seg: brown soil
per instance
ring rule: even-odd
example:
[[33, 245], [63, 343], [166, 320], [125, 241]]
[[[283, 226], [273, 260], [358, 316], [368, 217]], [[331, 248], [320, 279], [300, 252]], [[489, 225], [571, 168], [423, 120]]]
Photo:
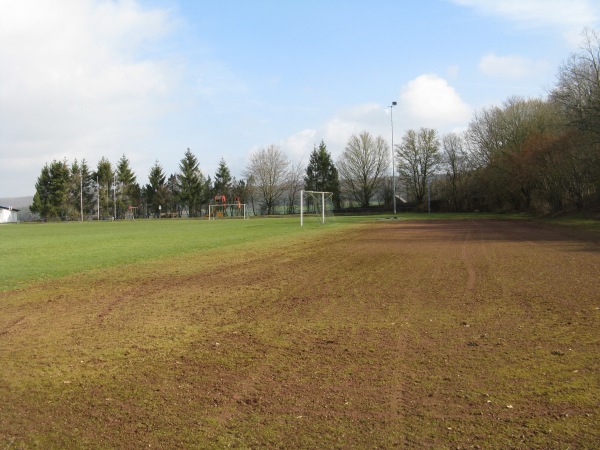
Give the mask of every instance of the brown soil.
[[600, 396], [600, 245], [577, 232], [520, 222], [463, 220], [457, 221], [379, 222], [259, 251], [214, 252], [133, 266], [127, 270], [92, 272], [0, 295], [0, 444], [6, 447], [165, 448], [195, 447], [296, 448], [594, 448], [600, 440], [599, 400]]

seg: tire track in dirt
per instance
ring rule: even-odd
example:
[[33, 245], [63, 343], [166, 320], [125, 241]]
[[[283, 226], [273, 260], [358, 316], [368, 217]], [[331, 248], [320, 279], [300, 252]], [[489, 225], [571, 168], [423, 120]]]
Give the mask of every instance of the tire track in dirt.
[[464, 234], [462, 245], [461, 252], [462, 259], [467, 269], [467, 281], [465, 290], [467, 295], [467, 299], [471, 298], [476, 285], [477, 277], [477, 272], [473, 263], [473, 256], [470, 248], [472, 245], [472, 232], [470, 229], [465, 236]]
[[481, 222], [474, 220], [465, 220], [464, 223], [468, 227], [465, 233], [463, 229], [461, 248], [461, 257], [467, 272], [467, 279], [465, 289], [466, 300], [473, 300], [480, 280], [483, 276], [482, 271], [485, 266], [482, 262], [482, 258], [486, 261], [490, 259], [490, 246]]
[[[86, 359], [81, 384], [97, 381], [95, 391], [77, 389], [78, 383], [69, 383], [54, 407], [43, 400], [44, 411], [30, 407], [30, 434], [44, 432], [51, 437], [53, 417], [66, 418], [61, 432], [72, 435], [73, 442], [96, 442], [103, 434], [106, 447], [125, 447], [139, 435], [138, 424], [146, 423], [142, 439], [153, 447], [194, 448], [227, 447], [266, 448], [470, 448], [490, 434], [501, 448], [547, 447], [554, 436], [526, 444], [509, 436], [529, 435], [549, 423], [559, 427], [575, 419], [598, 424], [589, 400], [582, 406], [568, 404], [569, 417], [556, 418], [564, 411], [542, 397], [530, 397], [530, 391], [551, 392], [548, 387], [583, 396], [584, 389], [598, 389], [592, 374], [597, 372], [597, 305], [598, 254], [576, 252], [577, 243], [563, 242], [550, 232], [539, 236], [526, 225], [518, 225], [514, 236], [509, 222], [462, 221], [377, 222], [314, 242], [307, 237], [300, 252], [292, 243], [265, 250], [238, 252], [233, 259], [226, 253], [176, 258], [162, 271], [159, 263], [139, 265], [139, 273], [121, 277], [117, 271], [93, 279], [97, 293], [90, 293], [87, 280], [78, 280], [76, 291], [57, 286], [51, 301], [30, 306], [24, 323], [22, 309], [4, 320], [17, 323], [3, 339], [16, 335], [24, 344], [31, 343], [23, 329], [37, 323], [42, 335], [57, 325], [46, 320], [49, 310], [69, 332], [62, 343], [82, 342], [81, 360], [61, 349], [62, 369]], [[551, 364], [541, 381], [521, 377], [510, 361], [534, 365], [543, 360], [565, 366], [585, 350], [591, 357], [577, 361], [576, 372], [553, 372]], [[14, 415], [2, 427], [16, 431], [24, 416], [17, 415], [19, 398], [14, 396], [1, 407]], [[46, 368], [20, 360], [34, 382], [47, 379]], [[96, 402], [90, 392], [122, 401], [123, 408]], [[556, 356], [557, 336], [576, 351]], [[567, 272], [571, 260], [584, 264], [581, 275]], [[116, 382], [104, 376], [110, 367], [118, 369]], [[538, 335], [514, 328], [519, 324], [529, 325]], [[529, 349], [533, 335], [543, 352]], [[514, 390], [520, 388], [518, 403], [514, 403]], [[580, 382], [578, 392], [567, 381]], [[571, 331], [587, 334], [571, 338]], [[535, 244], [522, 246], [522, 238]], [[593, 440], [580, 440], [581, 448]], [[563, 432], [561, 446], [568, 447]], [[55, 343], [39, 340], [50, 348]], [[528, 273], [531, 264], [539, 271]]]
[[[361, 324], [361, 320], [382, 320], [371, 308], [385, 308], [399, 299], [384, 295], [388, 284], [377, 290], [372, 302], [352, 301], [353, 289], [364, 291], [356, 267], [369, 268], [365, 285], [387, 276], [394, 267], [389, 258], [380, 258], [378, 254], [391, 245], [389, 241], [375, 243], [366, 231], [352, 235], [353, 244], [350, 250], [346, 244], [348, 236], [341, 236], [328, 244], [326, 250], [314, 245], [306, 252], [312, 256], [285, 261], [284, 256], [274, 255], [263, 262], [271, 267], [273, 278], [281, 280], [281, 273], [288, 273], [294, 277], [295, 285], [285, 293], [285, 302], [292, 308], [282, 314], [281, 321], [293, 330], [300, 319], [307, 324], [307, 332], [292, 331], [293, 343], [286, 347], [270, 348], [268, 357], [255, 363], [245, 375], [229, 382], [229, 396], [221, 406], [218, 421], [226, 428], [252, 410], [270, 411], [279, 414], [289, 414], [301, 421], [317, 420], [327, 422], [331, 413], [337, 410], [337, 414], [362, 423], [367, 419], [401, 424], [403, 415], [402, 398], [404, 377], [401, 372], [386, 372], [382, 374], [373, 367], [374, 372], [357, 373], [357, 378], [344, 373], [344, 366], [337, 367], [339, 374], [335, 376], [334, 366], [353, 356], [373, 360], [377, 354], [362, 348], [373, 338], [372, 331]], [[393, 360], [400, 362], [406, 346], [402, 327], [391, 326], [389, 322], [400, 322], [395, 314], [380, 325], [383, 351], [382, 356], [389, 357], [388, 350], [394, 352]], [[279, 406], [263, 404], [260, 396], [266, 386], [272, 386], [284, 396]], [[292, 357], [297, 358], [295, 366], [274, 374], [272, 362]], [[346, 280], [344, 288], [348, 295], [342, 296], [335, 292], [350, 272], [355, 281]], [[386, 407], [381, 410], [369, 406], [376, 399], [385, 401]], [[320, 330], [320, 321], [336, 323], [340, 323]], [[319, 275], [315, 277], [314, 259], [320, 261]], [[380, 384], [386, 386], [385, 392], [372, 387]], [[291, 399], [301, 391], [306, 398]], [[270, 282], [264, 279], [262, 286], [267, 290]], [[320, 375], [316, 373], [331, 370], [331, 375]], [[319, 325], [310, 332], [313, 323]], [[314, 283], [321, 288], [314, 290]], [[263, 267], [258, 261], [255, 267]], [[305, 428], [307, 423], [298, 423]], [[393, 343], [388, 341], [393, 335]]]
[[8, 323], [1, 329], [0, 330], [0, 335], [4, 335], [7, 334], [25, 320], [25, 316], [21, 316], [13, 320]]

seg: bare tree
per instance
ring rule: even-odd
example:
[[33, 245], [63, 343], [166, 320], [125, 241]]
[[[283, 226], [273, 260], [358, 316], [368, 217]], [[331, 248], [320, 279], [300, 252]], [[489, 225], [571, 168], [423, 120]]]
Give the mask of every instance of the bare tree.
[[260, 207], [268, 214], [273, 214], [275, 211], [275, 207], [287, 188], [288, 171], [289, 161], [278, 145], [270, 145], [267, 147], [256, 151], [252, 153], [245, 173], [246, 179], [252, 177], [255, 191], [260, 198]]
[[579, 53], [573, 54], [567, 62], [560, 68], [557, 85], [551, 93], [550, 100], [560, 105], [567, 118], [569, 125], [577, 129], [582, 136], [578, 136], [578, 149], [573, 154], [578, 159], [577, 163], [585, 168], [584, 172], [579, 176], [589, 177], [595, 186], [585, 197], [595, 198], [596, 205], [600, 205], [600, 31], [596, 29], [585, 29], [584, 34], [584, 41]]
[[535, 137], [555, 135], [562, 127], [555, 107], [552, 103], [537, 99], [525, 99], [511, 96], [502, 106], [485, 109], [476, 115], [469, 125], [467, 137], [479, 167], [481, 193], [486, 199], [487, 207], [503, 209], [528, 210], [532, 202], [533, 179], [530, 175], [531, 168], [523, 157], [523, 151], [527, 146], [528, 141]]
[[424, 199], [427, 192], [427, 185], [428, 179], [437, 169], [441, 161], [440, 144], [436, 129], [422, 128], [418, 132], [414, 130], [408, 130], [402, 138], [402, 143], [396, 146], [396, 152], [399, 176], [405, 183], [419, 205], [423, 204]]
[[467, 184], [471, 175], [472, 165], [469, 153], [466, 148], [465, 138], [463, 134], [453, 133], [449, 133], [443, 136], [442, 141], [443, 149], [442, 160], [446, 173], [446, 182], [448, 201], [452, 210], [459, 211], [465, 208], [466, 192]]
[[386, 141], [380, 136], [375, 138], [369, 133], [365, 131], [358, 135], [351, 136], [337, 164], [342, 185], [349, 195], [362, 207], [369, 207], [372, 198], [380, 187], [384, 177], [389, 168], [390, 162], [389, 147]]
[[600, 32], [587, 28], [584, 32], [584, 42], [579, 53], [574, 53], [566, 63], [562, 65], [559, 71], [557, 85], [551, 93], [551, 100], [559, 104], [567, 115], [570, 123], [582, 132], [594, 135], [596, 142], [600, 141]]
[[304, 169], [302, 161], [298, 161], [290, 164], [290, 168], [288, 172], [287, 191], [287, 211], [289, 214], [293, 214], [297, 211], [295, 210], [296, 204], [296, 198], [303, 185], [303, 181]]

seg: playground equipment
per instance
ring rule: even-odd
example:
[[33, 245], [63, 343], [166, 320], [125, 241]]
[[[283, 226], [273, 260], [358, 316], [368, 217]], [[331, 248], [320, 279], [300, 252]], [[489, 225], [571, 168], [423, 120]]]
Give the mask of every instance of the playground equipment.
[[240, 218], [247, 219], [246, 204], [242, 204], [238, 196], [234, 196], [234, 203], [227, 203], [227, 199], [225, 195], [216, 195], [214, 198], [214, 203], [209, 205], [208, 216], [209, 220], [213, 220], [219, 218]]
[[129, 219], [134, 220], [138, 212], [138, 207], [136, 207], [129, 205], [128, 208], [127, 212], [125, 215], [125, 219]]

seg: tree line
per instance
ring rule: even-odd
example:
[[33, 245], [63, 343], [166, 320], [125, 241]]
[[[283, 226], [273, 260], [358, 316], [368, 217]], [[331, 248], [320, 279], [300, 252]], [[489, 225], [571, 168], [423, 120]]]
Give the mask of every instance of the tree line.
[[250, 205], [254, 214], [296, 213], [299, 189], [326, 190], [334, 192], [334, 200], [339, 207], [339, 185], [337, 172], [325, 145], [322, 141], [318, 148], [314, 147], [308, 167], [304, 168], [300, 163], [291, 163], [279, 146], [271, 145], [253, 153], [244, 174], [245, 178], [236, 180], [223, 158], [212, 178], [204, 174], [195, 155], [188, 148], [180, 162], [178, 172], [167, 176], [158, 161], [150, 168], [147, 185], [140, 185], [125, 154], [114, 166], [107, 158], [102, 157], [93, 171], [85, 160], [69, 163], [66, 159], [45, 164], [36, 182], [36, 190], [30, 210], [46, 220], [115, 219], [142, 217], [200, 217], [207, 213], [208, 206], [216, 196], [225, 196], [231, 204], [236, 200]]
[[424, 210], [430, 197], [438, 210], [463, 211], [481, 210], [499, 212], [505, 211], [544, 214], [578, 211], [597, 211], [600, 207], [600, 35], [597, 30], [586, 29], [580, 51], [572, 54], [558, 70], [556, 85], [550, 89], [546, 99], [529, 99], [513, 96], [504, 101], [502, 105], [485, 108], [475, 113], [466, 130], [461, 133], [449, 133], [440, 137], [436, 130], [424, 128], [407, 131], [394, 151], [401, 188], [415, 207]]
[[[423, 152], [421, 161], [429, 161], [416, 170], [421, 180], [429, 173], [438, 198], [445, 208], [458, 211], [470, 210], [509, 211], [527, 212], [537, 214], [550, 214], [568, 211], [597, 211], [600, 204], [600, 33], [589, 29], [584, 32], [585, 39], [580, 51], [574, 54], [558, 69], [556, 85], [550, 89], [547, 99], [529, 99], [510, 97], [502, 105], [483, 109], [475, 114], [464, 133], [443, 136], [439, 154]], [[404, 139], [400, 153], [405, 162], [415, 163], [416, 159]]]
[[[38, 179], [31, 211], [47, 219], [74, 219], [81, 216], [125, 218], [128, 214], [144, 217], [164, 215], [198, 217], [204, 214], [214, 195], [224, 195], [250, 205], [253, 214], [296, 213], [300, 189], [333, 192], [334, 207], [371, 207], [374, 203], [389, 208], [395, 191], [404, 208], [424, 210], [432, 205], [436, 210], [459, 211], [511, 211], [547, 214], [576, 210], [596, 210], [600, 205], [600, 33], [587, 29], [581, 51], [573, 54], [558, 70], [556, 87], [551, 88], [546, 99], [507, 98], [502, 105], [477, 110], [464, 132], [440, 135], [436, 129], [426, 128], [407, 131], [391, 151], [385, 139], [365, 131], [349, 138], [343, 152], [335, 162], [323, 141], [313, 148], [308, 165], [290, 161], [279, 145], [270, 145], [251, 154], [242, 178], [237, 181], [222, 158], [213, 179], [204, 174], [195, 155], [188, 149], [179, 164], [179, 171], [167, 177], [158, 161], [151, 167], [147, 184], [140, 186], [125, 154], [114, 166], [104, 157], [93, 171], [86, 162], [54, 161], [44, 166]], [[391, 164], [395, 164], [396, 179], [392, 179], [390, 172]]]

